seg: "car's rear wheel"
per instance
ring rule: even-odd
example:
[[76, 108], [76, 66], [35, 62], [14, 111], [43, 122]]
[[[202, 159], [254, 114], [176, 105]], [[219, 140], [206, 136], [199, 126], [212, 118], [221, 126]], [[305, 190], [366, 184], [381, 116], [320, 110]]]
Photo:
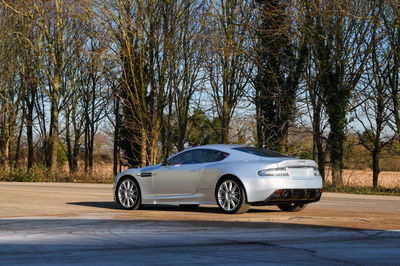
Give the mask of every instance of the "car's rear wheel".
[[133, 178], [129, 177], [123, 177], [118, 183], [116, 191], [116, 198], [119, 204], [122, 208], [131, 210], [140, 208], [141, 203], [140, 188], [137, 182]]
[[199, 204], [181, 204], [179, 205], [181, 208], [188, 209], [195, 209], [199, 207]]
[[230, 177], [226, 177], [219, 181], [216, 188], [215, 195], [217, 203], [222, 210], [226, 213], [233, 214], [235, 213], [238, 214], [247, 212], [250, 208], [250, 205], [246, 201], [246, 194], [244, 189], [242, 185], [236, 178]]
[[303, 210], [306, 206], [307, 205], [301, 202], [295, 202], [297, 203], [280, 204], [278, 204], [278, 206], [282, 211], [293, 212], [297, 212]]

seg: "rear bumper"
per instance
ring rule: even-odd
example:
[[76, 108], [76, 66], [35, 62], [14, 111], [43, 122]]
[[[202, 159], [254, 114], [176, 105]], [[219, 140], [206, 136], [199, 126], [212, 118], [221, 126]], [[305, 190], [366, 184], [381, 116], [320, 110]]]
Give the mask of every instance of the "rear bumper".
[[251, 204], [256, 206], [275, 205], [280, 204], [297, 202], [308, 203], [316, 202], [320, 200], [322, 193], [322, 189], [310, 188], [308, 189], [283, 189], [277, 190], [263, 201], [253, 202]]
[[297, 179], [287, 176], [281, 176], [265, 177], [255, 176], [241, 179], [246, 191], [247, 195], [247, 199], [249, 203], [262, 202], [270, 199], [273, 195], [276, 190], [290, 190], [290, 196], [297, 194], [298, 193], [294, 193], [299, 190], [310, 189], [322, 189], [322, 179], [319, 175], [311, 178]]

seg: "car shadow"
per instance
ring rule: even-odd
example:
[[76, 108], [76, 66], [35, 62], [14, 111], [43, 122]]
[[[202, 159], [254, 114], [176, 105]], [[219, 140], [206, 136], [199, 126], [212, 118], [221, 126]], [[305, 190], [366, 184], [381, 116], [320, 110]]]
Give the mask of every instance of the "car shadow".
[[[189, 212], [204, 213], [222, 213], [219, 207], [211, 206], [201, 206], [197, 208], [187, 208], [174, 205], [146, 205], [141, 206], [141, 210], [166, 212], [171, 211]], [[123, 210], [117, 203], [108, 201], [106, 202], [70, 202], [66, 204], [73, 205], [91, 207], [106, 209]], [[258, 207], [254, 207], [247, 212], [249, 213], [262, 213], [279, 212], [279, 210], [262, 209], [256, 208]]]
[[73, 205], [84, 206], [89, 207], [93, 207], [107, 209], [120, 209], [118, 205], [114, 202], [109, 202], [110, 201], [106, 202], [70, 202], [66, 204]]

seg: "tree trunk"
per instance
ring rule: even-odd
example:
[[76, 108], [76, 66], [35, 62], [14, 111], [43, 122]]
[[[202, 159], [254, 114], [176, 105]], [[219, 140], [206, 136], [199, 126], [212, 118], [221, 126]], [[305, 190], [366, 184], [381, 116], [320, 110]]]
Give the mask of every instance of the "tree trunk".
[[380, 171], [380, 163], [379, 165], [380, 159], [380, 152], [378, 151], [374, 151], [372, 154], [372, 161], [373, 179], [373, 187], [376, 188], [377, 188], [378, 184], [378, 179]]
[[325, 168], [326, 160], [325, 151], [323, 146], [323, 142], [321, 128], [321, 115], [322, 103], [320, 99], [318, 99], [318, 96], [314, 94], [312, 98], [313, 104], [313, 160], [317, 160], [318, 166], [319, 171], [324, 181], [325, 179]]
[[72, 152], [71, 146], [70, 131], [70, 111], [69, 109], [66, 113], [65, 117], [66, 123], [66, 127], [65, 131], [66, 133], [65, 138], [67, 149], [67, 156], [70, 173], [74, 172], [73, 171]]
[[120, 120], [119, 106], [120, 104], [119, 99], [115, 99], [115, 107], [114, 111], [116, 122], [115, 120], [114, 134], [113, 153], [113, 174], [115, 177], [118, 173], [119, 152], [119, 141], [120, 135], [119, 130], [121, 125]]
[[317, 141], [317, 146], [318, 158], [317, 163], [318, 161], [318, 168], [320, 173], [323, 180], [325, 180], [325, 174], [326, 158], [324, 149], [322, 143], [321, 139], [320, 137]]
[[89, 150], [88, 152], [89, 146], [89, 126], [88, 119], [87, 117], [85, 122], [84, 139], [84, 171], [86, 175], [88, 173], [89, 161]]
[[228, 143], [229, 135], [229, 122], [224, 119], [221, 122], [221, 128], [220, 135], [221, 133], [220, 143], [222, 144], [226, 144]]
[[4, 170], [7, 171], [10, 169], [10, 138], [7, 136], [5, 139], [4, 143], [1, 143], [4, 145], [3, 152], [3, 160]]
[[77, 172], [78, 170], [78, 165], [79, 153], [80, 149], [79, 138], [76, 137], [74, 141], [73, 153], [72, 160], [72, 168], [73, 172]]
[[344, 133], [344, 124], [339, 122], [335, 120], [330, 122], [331, 128], [328, 139], [328, 143], [330, 148], [330, 152], [332, 167], [332, 185], [335, 187], [343, 185], [342, 172], [344, 167], [343, 160], [343, 149], [345, 136]]
[[54, 31], [53, 36], [47, 36], [49, 42], [52, 37], [51, 44], [49, 48], [51, 54], [52, 62], [54, 65], [54, 73], [52, 79], [52, 90], [50, 94], [51, 106], [51, 122], [50, 126], [51, 130], [50, 141], [50, 172], [54, 174], [58, 171], [57, 159], [57, 155], [59, 146], [59, 110], [60, 88], [61, 78], [63, 70], [64, 64], [64, 52], [63, 47], [64, 43], [63, 14], [63, 2], [60, 0], [55, 0], [55, 10], [56, 14], [54, 22]]
[[[24, 119], [21, 119], [21, 123], [20, 128], [17, 139], [16, 150], [14, 162], [14, 168], [18, 168], [19, 163], [20, 153], [21, 140], [23, 129], [24, 123]], [[24, 117], [26, 112], [25, 105], [23, 107], [22, 113], [22, 117]]]
[[57, 164], [57, 156], [59, 143], [58, 142], [58, 135], [59, 123], [58, 119], [59, 113], [58, 107], [59, 101], [59, 87], [60, 77], [59, 75], [55, 75], [53, 83], [53, 90], [51, 94], [51, 106], [52, 104], [51, 113], [51, 118], [52, 116], [51, 123], [52, 121], [51, 125], [50, 148], [50, 173], [54, 173], [59, 170], [58, 169]]
[[184, 125], [179, 124], [179, 134], [177, 144], [177, 149], [178, 151], [182, 151], [184, 149], [184, 145], [186, 132], [186, 123], [184, 123]]
[[27, 143], [28, 147], [27, 162], [27, 168], [28, 170], [32, 168], [33, 164], [34, 147], [33, 144], [33, 111], [35, 99], [35, 92], [33, 92], [31, 87], [31, 98], [27, 102], [26, 124], [27, 134]]

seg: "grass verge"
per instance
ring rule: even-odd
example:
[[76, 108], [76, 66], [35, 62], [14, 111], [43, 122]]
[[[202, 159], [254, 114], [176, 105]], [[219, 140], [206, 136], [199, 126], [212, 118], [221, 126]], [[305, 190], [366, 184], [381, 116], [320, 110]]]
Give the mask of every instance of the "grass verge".
[[347, 193], [352, 194], [376, 195], [385, 195], [396, 196], [400, 196], [400, 187], [393, 188], [375, 187], [377, 188], [370, 187], [366, 187], [346, 186], [332, 187], [332, 185], [330, 184], [325, 184], [324, 187], [324, 191], [327, 192]]

